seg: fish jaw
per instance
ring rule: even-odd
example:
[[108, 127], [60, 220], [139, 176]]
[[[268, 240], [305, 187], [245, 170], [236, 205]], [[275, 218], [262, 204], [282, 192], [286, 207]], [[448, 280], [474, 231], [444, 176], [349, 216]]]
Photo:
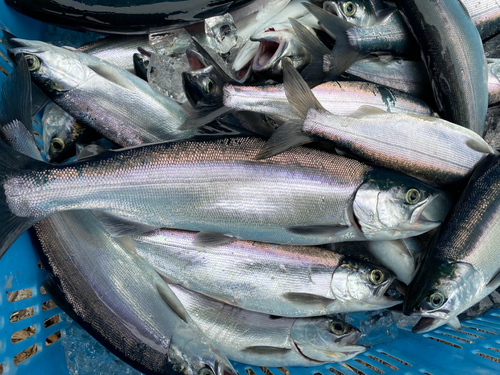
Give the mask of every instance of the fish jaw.
[[252, 72], [252, 67], [253, 61], [259, 48], [259, 43], [250, 41], [248, 41], [242, 48], [239, 52], [234, 61], [231, 69], [233, 74], [233, 78], [239, 83], [244, 83], [250, 76]]

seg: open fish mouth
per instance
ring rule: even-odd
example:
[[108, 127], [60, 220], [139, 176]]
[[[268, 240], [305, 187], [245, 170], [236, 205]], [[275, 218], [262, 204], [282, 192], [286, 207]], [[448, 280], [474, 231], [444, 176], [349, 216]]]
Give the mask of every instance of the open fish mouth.
[[419, 322], [412, 328], [412, 332], [417, 333], [425, 333], [431, 331], [440, 326], [445, 324], [446, 320], [438, 318], [424, 317], [419, 320]]
[[190, 69], [190, 71], [194, 71], [198, 70], [205, 69], [208, 65], [202, 55], [196, 51], [189, 49], [186, 50], [186, 55]]
[[239, 83], [244, 83], [250, 76], [252, 72], [252, 67], [253, 61], [257, 53], [259, 47], [259, 43], [253, 42], [248, 42], [240, 51], [237, 56], [233, 63], [232, 67], [232, 71], [234, 79]]
[[377, 299], [377, 305], [381, 308], [387, 308], [402, 303], [404, 299], [404, 295], [401, 291], [405, 289], [400, 285], [403, 284], [394, 277], [389, 283], [382, 285], [375, 290], [375, 295]]
[[343, 16], [343, 13], [342, 13], [339, 5], [338, 4], [331, 1], [328, 1], [324, 3], [323, 8], [326, 11], [338, 17], [345, 19]]
[[261, 38], [251, 39], [254, 41], [258, 41], [260, 44], [256, 55], [253, 61], [252, 69], [257, 72], [272, 69], [279, 61], [282, 57], [286, 46], [286, 41], [276, 35], [266, 35]]

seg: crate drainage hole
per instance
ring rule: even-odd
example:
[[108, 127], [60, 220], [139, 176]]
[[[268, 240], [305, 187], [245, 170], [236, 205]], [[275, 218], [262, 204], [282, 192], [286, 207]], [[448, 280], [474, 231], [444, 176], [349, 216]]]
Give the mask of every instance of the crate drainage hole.
[[46, 346], [49, 346], [58, 341], [61, 337], [61, 331], [58, 331], [46, 338], [45, 342]]
[[47, 328], [51, 327], [52, 326], [60, 321], [60, 319], [59, 315], [55, 315], [55, 316], [49, 318], [44, 321], [44, 327]]
[[479, 356], [490, 360], [495, 362], [500, 363], [500, 359], [495, 357], [491, 356], [481, 353], [474, 353]]
[[7, 293], [7, 301], [10, 302], [14, 302], [23, 300], [31, 298], [33, 295], [32, 290], [29, 288], [26, 289], [18, 290], [10, 292]]
[[365, 373], [359, 370], [358, 370], [350, 365], [345, 363], [341, 363], [341, 365], [349, 369], [358, 375], [366, 375]]
[[412, 365], [402, 360], [387, 353], [381, 351], [380, 353], [389, 357], [409, 367], [412, 367]]
[[11, 336], [11, 341], [14, 345], [15, 344], [24, 340], [32, 336], [36, 333], [36, 330], [35, 325], [33, 325], [13, 333]]
[[51, 301], [44, 302], [42, 305], [42, 310], [45, 311], [52, 309], [56, 307], [58, 307], [57, 306], [53, 300], [49, 300]]
[[466, 332], [462, 330], [459, 330], [458, 332], [471, 336], [482, 339], [485, 339], [485, 337], [477, 335], [472, 333]]
[[389, 368], [396, 371], [398, 368], [383, 360], [377, 357], [370, 355], [368, 355], [366, 356], [375, 360]]
[[329, 368], [327, 369], [333, 373], [333, 374], [338, 375], [345, 375], [345, 374], [333, 368]]
[[495, 335], [497, 334], [486, 330], [475, 327], [469, 326], [463, 326], [463, 328], [473, 329], [474, 330], [485, 333], [493, 335]]
[[33, 307], [29, 307], [24, 309], [16, 311], [10, 316], [9, 321], [12, 323], [28, 318], [34, 315], [34, 309]]
[[285, 375], [290, 375], [290, 371], [284, 367], [278, 367], [278, 371], [279, 370]]
[[259, 367], [263, 372], [266, 375], [275, 375], [266, 367]]
[[429, 339], [431, 339], [438, 342], [454, 347], [458, 349], [462, 349], [463, 348], [457, 345], [440, 339], [428, 336], [426, 337]]
[[40, 292], [43, 296], [44, 295], [48, 292], [46, 292], [44, 287], [42, 285], [40, 288]]
[[38, 261], [38, 268], [40, 269], [44, 269], [44, 267], [42, 263], [40, 262], [42, 261]]
[[3, 374], [4, 370], [4, 368], [3, 364], [0, 364], [0, 375]]
[[0, 71], [7, 76], [10, 74], [0, 65]]
[[472, 344], [473, 342], [473, 341], [466, 339], [455, 336], [450, 334], [440, 332], [442, 333], [439, 334], [446, 336], [454, 338], [458, 340], [459, 340]]
[[254, 371], [250, 368], [248, 368], [244, 371], [246, 371], [248, 375], [256, 375]]
[[383, 374], [384, 372], [381, 370], [368, 363], [363, 361], [359, 359], [355, 359], [353, 360], [365, 366], [375, 372], [379, 374]]
[[38, 349], [38, 348], [37, 344], [35, 344], [15, 355], [13, 360], [15, 365], [18, 365], [23, 362], [37, 353]]
[[500, 349], [499, 349], [492, 347], [487, 347], [487, 349], [489, 349], [493, 351], [500, 352]]

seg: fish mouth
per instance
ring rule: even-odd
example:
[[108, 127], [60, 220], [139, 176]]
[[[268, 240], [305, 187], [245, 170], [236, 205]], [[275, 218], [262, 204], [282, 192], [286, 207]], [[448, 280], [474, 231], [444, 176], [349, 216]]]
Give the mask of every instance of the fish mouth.
[[412, 328], [412, 332], [417, 333], [424, 333], [429, 332], [445, 324], [447, 320], [445, 319], [426, 317], [422, 317], [416, 325]]
[[434, 196], [428, 201], [423, 210], [422, 209], [418, 217], [422, 220], [429, 222], [442, 222], [446, 217], [449, 211], [453, 205], [453, 201], [450, 194], [443, 192], [439, 194]]
[[195, 71], [203, 69], [207, 67], [208, 65], [202, 55], [196, 51], [187, 48], [186, 52], [186, 56], [189, 64], [190, 70], [191, 71]]
[[210, 66], [206, 68], [196, 71], [189, 72], [185, 72], [181, 73], [183, 85], [186, 96], [191, 105], [195, 107], [199, 101], [204, 101], [204, 94], [202, 89], [199, 84], [199, 77], [208, 74], [214, 67]]
[[234, 61], [232, 67], [232, 71], [234, 79], [239, 83], [244, 83], [250, 76], [252, 71], [252, 67], [253, 61], [255, 57], [259, 47], [259, 43], [249, 41], [240, 51]]
[[346, 19], [343, 16], [343, 14], [340, 7], [337, 3], [330, 1], [328, 1], [323, 4], [323, 9], [328, 12], [340, 18]]
[[251, 39], [251, 40], [260, 42], [257, 53], [253, 61], [252, 69], [257, 72], [268, 70], [272, 69], [279, 61], [282, 57], [286, 46], [286, 42], [278, 36], [270, 35], [266, 35], [261, 38], [257, 37]]
[[377, 306], [380, 308], [386, 308], [394, 306], [403, 303], [404, 294], [400, 291], [404, 289], [401, 286], [402, 283], [397, 280], [394, 276], [391, 281], [386, 284], [382, 285], [377, 288], [375, 292], [375, 296], [377, 301]]

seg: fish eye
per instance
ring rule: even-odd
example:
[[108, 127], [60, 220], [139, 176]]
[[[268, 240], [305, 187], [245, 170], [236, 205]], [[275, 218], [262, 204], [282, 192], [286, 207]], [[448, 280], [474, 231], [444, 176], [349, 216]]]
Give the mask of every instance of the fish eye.
[[208, 77], [203, 78], [203, 82], [204, 90], [209, 94], [213, 93], [215, 87], [214, 83], [212, 79]]
[[29, 70], [30, 71], [32, 72], [38, 70], [40, 67], [41, 66], [40, 61], [36, 56], [30, 55], [25, 55], [25, 57]]
[[57, 153], [61, 152], [64, 149], [65, 145], [64, 140], [60, 138], [53, 138], [50, 145], [52, 150]]
[[428, 300], [431, 307], [436, 308], [440, 308], [445, 302], [445, 298], [443, 294], [439, 292], [436, 292], [430, 295]]
[[214, 373], [210, 368], [206, 367], [203, 368], [198, 371], [198, 375], [214, 375]]
[[331, 332], [337, 335], [341, 335], [346, 333], [347, 332], [347, 328], [346, 324], [340, 321], [332, 321], [329, 326]]
[[384, 274], [381, 270], [377, 269], [373, 269], [370, 275], [370, 280], [373, 284], [377, 285], [381, 284], [384, 280]]
[[356, 13], [357, 9], [356, 4], [351, 1], [349, 1], [345, 3], [343, 7], [344, 14], [349, 17], [353, 16]]
[[413, 189], [409, 189], [406, 194], [406, 202], [409, 204], [414, 204], [418, 203], [421, 197], [419, 190], [412, 188]]

